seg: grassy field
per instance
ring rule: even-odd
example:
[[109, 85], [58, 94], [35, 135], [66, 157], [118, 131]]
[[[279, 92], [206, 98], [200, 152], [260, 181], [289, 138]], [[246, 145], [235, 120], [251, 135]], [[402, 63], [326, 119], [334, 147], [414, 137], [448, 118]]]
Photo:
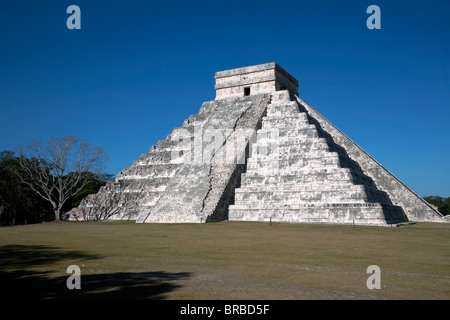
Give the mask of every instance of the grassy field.
[[[0, 228], [0, 278], [3, 296], [38, 299], [71, 298], [102, 299], [114, 298], [127, 299], [430, 299], [450, 299], [450, 224], [421, 223], [397, 228], [300, 224], [275, 224], [225, 221], [218, 223], [196, 224], [136, 224], [132, 222], [116, 222], [54, 223]], [[68, 290], [66, 286], [67, 275], [66, 270], [69, 265], [78, 265], [81, 270], [81, 290]], [[369, 276], [366, 272], [368, 265], [378, 265], [381, 270], [381, 289], [369, 290], [365, 283]]]

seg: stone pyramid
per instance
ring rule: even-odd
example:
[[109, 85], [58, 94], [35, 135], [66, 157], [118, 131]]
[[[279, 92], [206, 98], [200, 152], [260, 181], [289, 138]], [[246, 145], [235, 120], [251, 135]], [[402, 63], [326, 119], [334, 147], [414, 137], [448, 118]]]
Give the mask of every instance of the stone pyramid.
[[315, 110], [299, 98], [297, 80], [274, 62], [224, 71], [216, 73], [216, 100], [203, 103], [198, 114], [190, 116], [181, 127], [174, 129], [165, 140], [160, 141], [96, 194], [87, 196], [79, 206], [68, 213], [66, 218], [76, 220], [134, 220], [141, 222], [197, 223], [222, 220], [332, 223], [367, 225], [395, 225], [409, 221], [445, 222], [441, 214], [416, 194]]

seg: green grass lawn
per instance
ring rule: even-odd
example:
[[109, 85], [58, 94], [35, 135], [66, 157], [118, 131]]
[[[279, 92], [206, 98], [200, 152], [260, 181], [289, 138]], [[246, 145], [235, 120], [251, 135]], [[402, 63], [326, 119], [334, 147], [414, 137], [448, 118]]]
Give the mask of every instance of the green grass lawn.
[[[106, 299], [110, 298], [131, 299], [450, 299], [450, 224], [424, 223], [394, 228], [334, 225], [292, 224], [276, 224], [226, 221], [218, 223], [196, 224], [137, 224], [133, 222], [116, 222], [52, 223], [0, 228], [0, 278], [4, 297], [40, 299], [71, 298]], [[67, 275], [66, 270], [72, 264], [81, 268], [81, 290], [68, 290], [66, 286]], [[381, 270], [381, 289], [369, 290], [365, 283], [369, 276], [366, 272], [368, 265], [378, 265]]]

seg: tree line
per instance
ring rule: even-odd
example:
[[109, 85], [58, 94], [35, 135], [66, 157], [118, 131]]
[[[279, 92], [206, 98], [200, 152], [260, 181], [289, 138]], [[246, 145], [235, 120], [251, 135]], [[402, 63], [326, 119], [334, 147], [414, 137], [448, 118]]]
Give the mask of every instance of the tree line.
[[102, 165], [106, 157], [102, 149], [83, 141], [76, 137], [69, 136], [61, 138], [54, 138], [45, 144], [38, 141], [26, 147], [20, 146], [14, 151], [6, 151], [0, 152], [0, 225], [7, 225], [37, 223], [48, 221], [59, 221], [62, 214], [77, 206], [88, 194], [95, 193], [108, 181], [113, 180], [113, 175], [102, 172]]
[[450, 214], [450, 197], [445, 198], [438, 196], [428, 196], [423, 198], [424, 200], [433, 205], [437, 208], [439, 212], [445, 216]]

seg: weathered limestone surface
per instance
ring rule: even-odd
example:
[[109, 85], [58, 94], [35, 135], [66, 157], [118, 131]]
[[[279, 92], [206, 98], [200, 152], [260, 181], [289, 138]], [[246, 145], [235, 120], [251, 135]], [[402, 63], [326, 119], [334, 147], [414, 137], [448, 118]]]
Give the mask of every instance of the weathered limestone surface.
[[192, 115], [170, 133], [165, 140], [161, 140], [97, 193], [84, 199], [79, 207], [66, 214], [66, 218], [74, 220], [109, 219], [124, 219], [146, 222], [197, 223], [222, 220], [333, 223], [372, 225], [393, 225], [408, 221], [447, 222], [440, 213], [411, 190], [298, 96], [298, 81], [274, 62], [260, 65], [216, 72], [216, 100], [203, 103], [198, 114]]
[[[218, 101], [210, 104], [209, 109], [204, 109], [201, 114], [207, 116], [200, 126], [203, 131], [202, 151], [208, 150], [209, 139], [205, 139], [208, 128], [215, 134], [219, 132], [223, 132], [223, 141], [218, 148], [210, 148], [213, 153], [210, 159], [203, 158], [200, 164], [196, 163], [186, 163], [171, 180], [165, 193], [152, 209], [138, 217], [137, 222], [205, 222], [209, 220], [224, 220], [226, 207], [231, 198], [237, 179], [244, 166], [237, 163], [238, 154], [230, 161], [224, 161], [228, 150], [234, 150], [234, 144], [237, 139], [236, 135], [247, 132], [245, 129], [256, 130], [269, 101], [269, 95], [256, 95], [235, 99], [235, 98]], [[229, 144], [233, 145], [230, 149]]]
[[416, 221], [444, 222], [446, 221], [440, 213], [428, 203], [419, 196], [379, 163], [372, 157], [337, 128], [317, 111], [298, 97], [295, 98], [300, 104], [317, 122], [333, 139], [345, 149], [349, 156], [359, 164], [363, 172], [372, 178], [377, 188], [387, 193], [394, 204], [398, 206], [402, 207], [409, 220]]
[[265, 93], [269, 93], [281, 90], [288, 90], [297, 95], [298, 95], [298, 81], [281, 67], [275, 63], [268, 63], [259, 65], [246, 67], [218, 72], [215, 75], [216, 83], [215, 87], [216, 91], [216, 100], [231, 97], [242, 97], [244, 93], [244, 88], [248, 88], [250, 95]]
[[[388, 225], [409, 221], [401, 207], [394, 206], [386, 193], [377, 189], [372, 179], [363, 173], [357, 162], [348, 157], [345, 149], [336, 144], [330, 135], [322, 129], [319, 125], [296, 100], [291, 100], [292, 95], [287, 91], [280, 91], [272, 94], [272, 103], [268, 106], [267, 113], [262, 122], [262, 129], [258, 132], [257, 141], [251, 150], [267, 148], [271, 151], [261, 154], [251, 155], [248, 160], [246, 173], [242, 174], [241, 185], [235, 192], [235, 204], [229, 207], [229, 220], [260, 221], [299, 222], [339, 223], [373, 225]], [[273, 135], [268, 137], [264, 132], [269, 132]]]

